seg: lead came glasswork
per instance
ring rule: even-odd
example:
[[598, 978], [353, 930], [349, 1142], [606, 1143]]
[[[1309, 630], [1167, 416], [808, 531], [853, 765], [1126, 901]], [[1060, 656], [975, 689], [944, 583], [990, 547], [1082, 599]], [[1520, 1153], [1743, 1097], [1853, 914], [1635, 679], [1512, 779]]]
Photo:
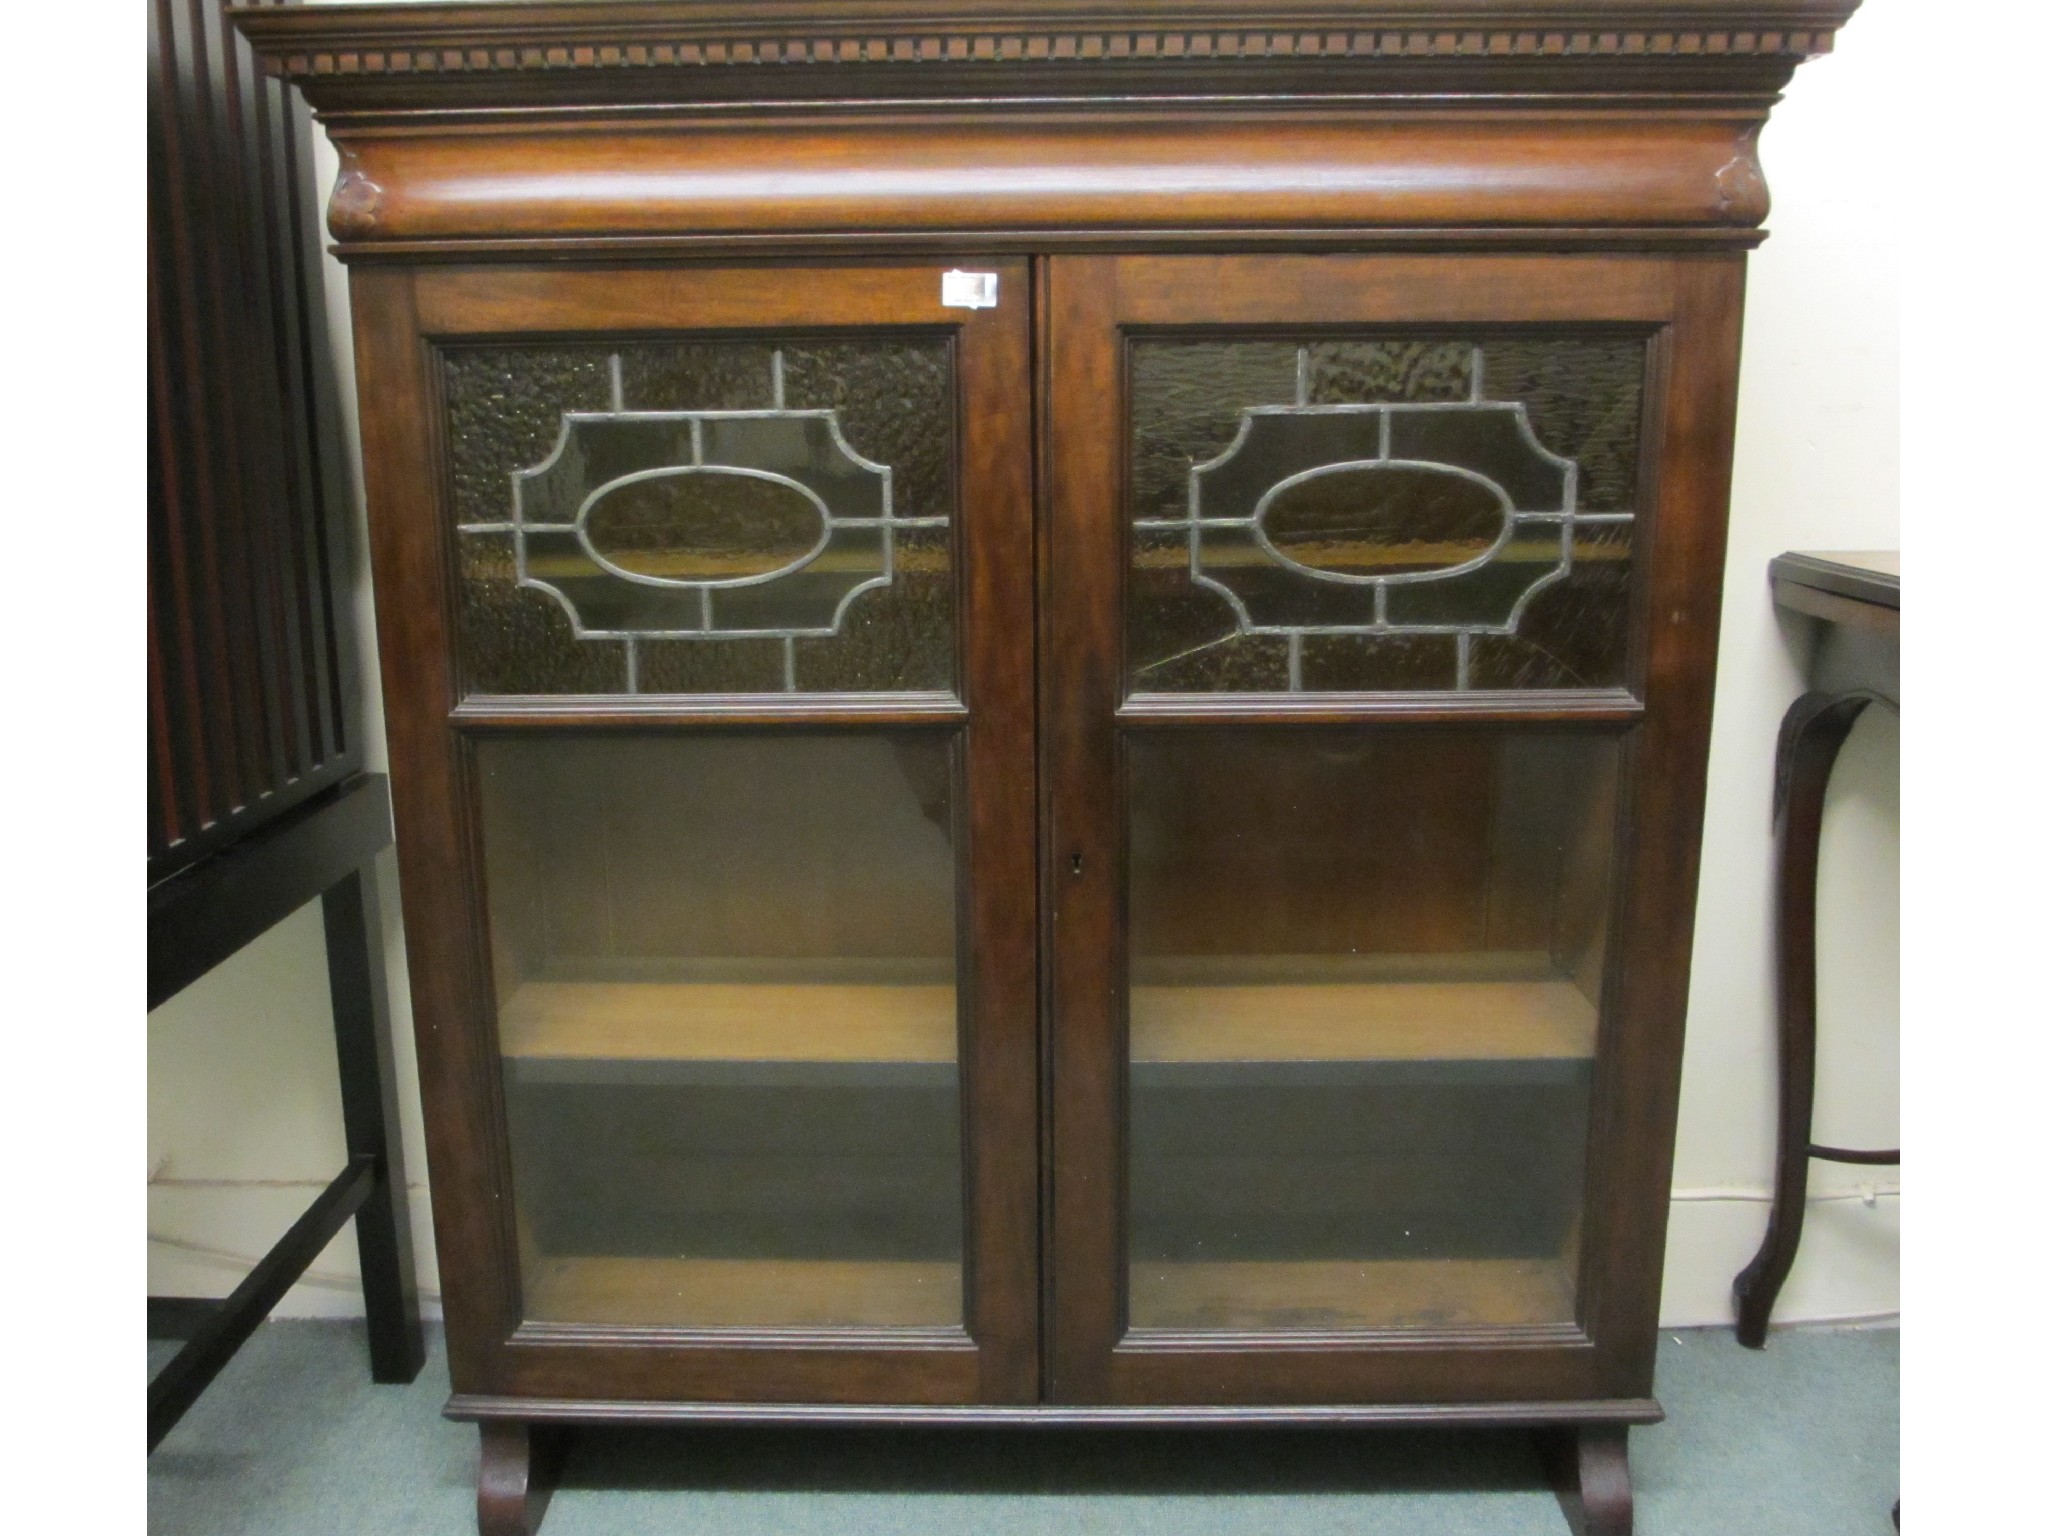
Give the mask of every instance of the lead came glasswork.
[[631, 343], [614, 347], [453, 348], [443, 359], [463, 607], [462, 661], [469, 693], [949, 691], [952, 683], [951, 517], [953, 456], [950, 347], [944, 339], [911, 340]]
[[1138, 692], [1452, 690], [1621, 686], [1625, 681], [1628, 592], [1644, 350], [1640, 337], [1506, 335], [1451, 339], [1388, 338], [1313, 342], [1142, 340], [1132, 348], [1132, 578], [1127, 625], [1131, 687]]

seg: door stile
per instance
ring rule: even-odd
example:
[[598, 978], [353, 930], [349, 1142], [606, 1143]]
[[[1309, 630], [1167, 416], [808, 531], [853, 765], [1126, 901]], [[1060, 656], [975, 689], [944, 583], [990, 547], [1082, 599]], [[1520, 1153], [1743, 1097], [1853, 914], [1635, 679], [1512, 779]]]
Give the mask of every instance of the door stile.
[[995, 1403], [1033, 1402], [1039, 1387], [1038, 1000], [1036, 701], [1035, 649], [1017, 641], [1035, 631], [1032, 326], [1029, 268], [1021, 259], [995, 264], [1003, 300], [993, 311], [976, 312], [957, 343], [961, 446], [963, 696], [970, 714], [963, 738], [969, 823], [966, 970], [973, 1013], [966, 1041], [971, 1068], [966, 1106], [970, 1211], [969, 1329], [981, 1353], [980, 1401]]
[[1057, 257], [1046, 261], [1047, 494], [1041, 526], [1041, 685], [1046, 816], [1042, 845], [1047, 877], [1045, 912], [1052, 1093], [1050, 1313], [1046, 1348], [1048, 1397], [1061, 1403], [1112, 1402], [1108, 1367], [1122, 1318], [1122, 1281], [1115, 1257], [1122, 1220], [1122, 1100], [1119, 945], [1123, 924], [1121, 815], [1113, 717], [1123, 655], [1118, 597], [1121, 541], [1100, 487], [1116, 480], [1115, 439], [1100, 422], [1121, 417], [1121, 367], [1101, 338], [1113, 334], [1114, 259]]

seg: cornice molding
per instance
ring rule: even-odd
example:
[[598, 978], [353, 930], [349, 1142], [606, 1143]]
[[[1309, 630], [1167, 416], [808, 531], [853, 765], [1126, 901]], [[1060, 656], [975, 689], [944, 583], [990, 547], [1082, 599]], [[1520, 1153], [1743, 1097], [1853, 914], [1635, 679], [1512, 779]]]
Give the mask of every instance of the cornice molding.
[[1797, 62], [1827, 48], [1855, 0], [1441, 0], [1433, 6], [1375, 0], [1265, 8], [1222, 0], [1045, 0], [1028, 15], [921, 0], [869, 0], [855, 13], [820, 1], [552, 3], [260, 7], [236, 15], [270, 68], [302, 83], [342, 152], [329, 225], [348, 251], [671, 240], [733, 246], [784, 239], [916, 240], [937, 234], [1041, 249], [1117, 231], [1131, 238], [1362, 239], [1377, 231], [1463, 230], [1489, 240], [1545, 229], [1578, 244], [1659, 234], [1751, 244], [1769, 203], [1756, 157], [1756, 131]]
[[1779, 58], [1791, 63], [1827, 51], [1858, 0], [1785, 0], [1721, 4], [1649, 0], [1443, 0], [1437, 5], [1371, 3], [1277, 8], [1263, 18], [1243, 4], [1038, 5], [1025, 13], [876, 0], [854, 11], [805, 0], [770, 0], [745, 8], [648, 0], [644, 3], [333, 6], [275, 6], [235, 11], [235, 19], [272, 72], [305, 83], [341, 77], [412, 75], [505, 75], [591, 71], [857, 66], [894, 73], [919, 67], [1142, 65], [1170, 71], [1175, 65], [1265, 61], [1660, 59]]

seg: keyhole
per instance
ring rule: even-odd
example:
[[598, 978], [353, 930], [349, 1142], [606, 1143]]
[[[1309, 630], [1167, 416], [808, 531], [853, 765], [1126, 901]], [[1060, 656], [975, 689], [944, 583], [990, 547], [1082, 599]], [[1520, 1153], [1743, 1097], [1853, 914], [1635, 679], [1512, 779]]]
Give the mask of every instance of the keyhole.
[[1070, 858], [1070, 871], [1073, 876], [1077, 877], [1081, 875], [1083, 868], [1083, 857], [1081, 853], [1075, 851]]

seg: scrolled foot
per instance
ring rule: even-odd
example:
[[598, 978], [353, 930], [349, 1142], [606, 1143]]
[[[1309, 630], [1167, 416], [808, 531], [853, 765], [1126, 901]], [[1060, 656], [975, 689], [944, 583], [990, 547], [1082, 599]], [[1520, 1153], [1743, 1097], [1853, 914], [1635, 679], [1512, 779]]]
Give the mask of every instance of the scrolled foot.
[[1633, 1536], [1633, 1499], [1627, 1448], [1627, 1427], [1622, 1425], [1596, 1425], [1562, 1428], [1545, 1432], [1540, 1441], [1550, 1478], [1574, 1536]]
[[477, 1503], [479, 1536], [536, 1536], [553, 1489], [560, 1451], [559, 1431], [519, 1422], [487, 1422], [480, 1425], [481, 1439]]

